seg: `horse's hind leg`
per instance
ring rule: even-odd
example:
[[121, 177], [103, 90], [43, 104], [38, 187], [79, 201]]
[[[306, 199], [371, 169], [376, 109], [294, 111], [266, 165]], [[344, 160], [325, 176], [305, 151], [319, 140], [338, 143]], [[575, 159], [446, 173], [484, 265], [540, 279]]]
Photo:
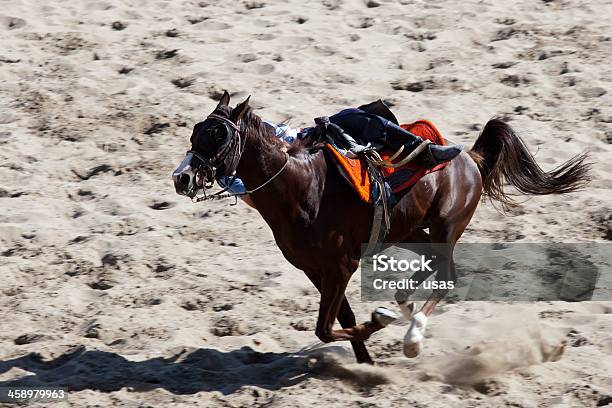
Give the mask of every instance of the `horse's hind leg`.
[[[442, 222], [432, 225], [430, 229], [430, 235], [432, 242], [442, 244], [446, 246], [445, 251], [446, 252], [442, 258], [449, 261], [445, 264], [437, 265], [433, 268], [439, 270], [436, 274], [436, 281], [439, 283], [443, 282], [455, 284], [457, 276], [453, 255], [454, 246], [466, 227], [471, 217], [471, 215], [459, 224], [455, 224]], [[413, 316], [411, 320], [411, 324], [404, 338], [404, 342], [403, 351], [405, 356], [411, 358], [416, 357], [421, 351], [428, 318], [433, 312], [437, 304], [446, 296], [449, 291], [448, 285], [443, 288], [435, 289], [417, 314]]]
[[[337, 318], [341, 326], [345, 329], [350, 328], [356, 326], [356, 319], [354, 314], [350, 306], [345, 296], [340, 308], [339, 313]], [[354, 353], [358, 363], [362, 363], [373, 364], [373, 360], [371, 358], [363, 341], [359, 341], [353, 340], [351, 343]]]
[[[403, 352], [406, 357], [410, 358], [414, 358], [420, 353], [429, 316], [432, 314], [436, 306], [448, 293], [450, 289], [435, 289], [417, 314], [412, 317], [410, 326], [404, 338]], [[454, 262], [451, 258], [448, 268], [442, 268], [447, 270], [448, 273], [436, 274], [436, 282], [450, 282], [454, 285], [456, 281], [456, 272]]]
[[[409, 298], [421, 284], [431, 276], [434, 272], [426, 269], [415, 272], [410, 278], [416, 289], [400, 289], [395, 292], [395, 299], [405, 320], [411, 320], [416, 307], [415, 302], [409, 302]], [[420, 255], [424, 255], [428, 259], [433, 259], [434, 253], [432, 249], [429, 245], [431, 241], [428, 233], [419, 229], [412, 234], [405, 242], [408, 243], [419, 244], [418, 248], [411, 248]], [[385, 326], [397, 319], [398, 317], [395, 313], [383, 307], [379, 307], [373, 313], [373, 319]]]
[[[415, 306], [414, 302], [408, 302], [409, 298], [416, 289], [413, 290], [409, 289], [405, 289], [401, 290], [397, 290], [395, 294], [395, 299], [400, 309], [402, 314], [406, 320], [410, 320], [414, 312]], [[429, 234], [424, 231], [419, 229], [412, 236], [410, 240], [406, 240], [406, 242], [418, 244], [423, 244], [421, 247], [420, 255], [425, 255], [428, 259], [432, 259], [432, 253], [429, 249], [426, 244], [430, 244], [431, 242]], [[433, 272], [428, 270], [419, 270], [413, 274], [410, 278], [415, 287], [419, 287]]]

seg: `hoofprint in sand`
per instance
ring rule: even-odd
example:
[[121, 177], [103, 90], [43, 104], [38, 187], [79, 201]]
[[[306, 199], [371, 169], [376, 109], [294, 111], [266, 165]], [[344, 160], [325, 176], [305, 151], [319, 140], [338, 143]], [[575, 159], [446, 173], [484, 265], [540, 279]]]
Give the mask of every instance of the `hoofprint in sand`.
[[[251, 93], [256, 111], [266, 119], [299, 125], [311, 123], [312, 118], [383, 97], [404, 122], [427, 117], [451, 140], [471, 146], [480, 128], [492, 115], [501, 115], [520, 132], [546, 169], [588, 149], [595, 163], [591, 187], [572, 196], [530, 199], [506, 219], [487, 203], [480, 206], [462, 241], [585, 242], [610, 240], [612, 102], [610, 39], [605, 16], [612, 14], [611, 5], [599, 3], [529, 2], [489, 4], [448, 0], [434, 5], [408, 1], [242, 2], [38, 2], [18, 0], [0, 10], [0, 155], [1, 355], [0, 385], [63, 385], [71, 389], [67, 405], [136, 406], [348, 405], [481, 406], [592, 406], [610, 401], [612, 304], [608, 302], [510, 304], [483, 302], [446, 304], [428, 321], [425, 346], [418, 360], [405, 360], [401, 348], [406, 326], [388, 326], [367, 343], [380, 366], [357, 367], [346, 344], [319, 345], [313, 333], [319, 297], [304, 275], [286, 263], [259, 215], [243, 205], [229, 207], [225, 201], [196, 206], [175, 196], [169, 175], [188, 147], [189, 128], [211, 110], [222, 89], [229, 89], [237, 100]], [[379, 304], [359, 303], [359, 276], [355, 276], [347, 292], [361, 321]], [[562, 357], [555, 347], [564, 339], [567, 343]]]

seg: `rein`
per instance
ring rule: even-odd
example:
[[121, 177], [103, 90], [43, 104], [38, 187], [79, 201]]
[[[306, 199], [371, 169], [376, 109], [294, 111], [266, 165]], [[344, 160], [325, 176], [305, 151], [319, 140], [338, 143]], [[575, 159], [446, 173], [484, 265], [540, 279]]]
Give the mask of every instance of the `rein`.
[[[235, 205], [239, 196], [251, 194], [261, 189], [270, 183], [281, 174], [289, 162], [289, 158], [287, 154], [287, 159], [281, 168], [272, 176], [262, 184], [255, 188], [241, 193], [226, 193], [237, 178], [235, 170], [231, 181], [220, 191], [210, 195], [206, 195], [206, 189], [212, 188], [214, 181], [206, 182], [207, 179], [200, 174], [203, 180], [201, 187], [204, 195], [199, 197], [194, 197], [191, 201], [197, 202], [234, 197], [236, 201], [231, 205]], [[211, 174], [213, 178], [216, 172], [217, 164], [227, 157], [229, 153], [228, 150], [232, 142], [228, 142], [228, 149], [224, 149], [220, 151], [210, 159], [207, 159], [194, 150], [190, 150], [186, 153], [190, 153], [201, 161], [206, 168], [206, 173]], [[237, 134], [238, 142], [236, 145], [238, 161], [239, 162], [243, 153], [247, 138], [243, 136], [240, 127], [229, 119], [217, 114], [211, 113], [208, 118], [216, 119], [233, 129], [232, 136]], [[200, 173], [205, 173], [200, 169], [198, 169]]]

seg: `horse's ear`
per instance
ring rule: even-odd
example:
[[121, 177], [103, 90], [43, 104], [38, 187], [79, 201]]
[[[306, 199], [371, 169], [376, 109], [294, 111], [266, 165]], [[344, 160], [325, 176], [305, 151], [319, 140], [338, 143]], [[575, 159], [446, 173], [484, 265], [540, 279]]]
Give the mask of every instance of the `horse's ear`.
[[238, 123], [238, 122], [243, 116], [246, 112], [248, 110], [249, 106], [250, 94], [246, 99], [246, 100], [241, 103], [234, 108], [231, 113], [230, 118], [234, 123]]
[[224, 107], [228, 107], [230, 100], [230, 96], [229, 94], [225, 89], [223, 95], [221, 98], [217, 106], [217, 109]]

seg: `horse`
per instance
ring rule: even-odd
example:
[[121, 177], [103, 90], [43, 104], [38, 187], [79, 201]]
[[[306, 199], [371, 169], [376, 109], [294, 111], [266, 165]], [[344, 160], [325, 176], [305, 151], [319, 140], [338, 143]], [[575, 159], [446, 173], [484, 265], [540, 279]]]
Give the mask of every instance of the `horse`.
[[[190, 139], [191, 148], [172, 176], [176, 192], [194, 199], [202, 188], [211, 186], [216, 177], [235, 175], [242, 179], [257, 210], [269, 226], [284, 257], [294, 266], [303, 271], [320, 293], [320, 302], [315, 334], [322, 342], [350, 340], [357, 362], [374, 364], [364, 341], [398, 316], [393, 313], [373, 313], [371, 320], [358, 324], [345, 293], [349, 280], [359, 266], [363, 243], [367, 242], [374, 208], [361, 200], [344, 179], [331, 158], [309, 140], [297, 141], [288, 147], [274, 135], [272, 128], [264, 123], [249, 106], [249, 97], [234, 108], [229, 107], [230, 96], [226, 91], [213, 111], [205, 120], [195, 125]], [[501, 204], [500, 212], [516, 204], [504, 189], [504, 182], [526, 195], [565, 194], [578, 190], [589, 181], [587, 154], [577, 155], [550, 172], [543, 171], [513, 128], [498, 119], [491, 119], [484, 127], [471, 150], [462, 152], [443, 170], [427, 174], [401, 196], [390, 211], [390, 228], [385, 239], [386, 244], [403, 242], [447, 244], [452, 249], [469, 223], [483, 195]], [[415, 357], [421, 351], [427, 320], [449, 289], [436, 289], [416, 314], [414, 303], [408, 303], [409, 292], [398, 292], [396, 298], [400, 311], [412, 323], [404, 339], [403, 350], [406, 357]], [[456, 270], [451, 256], [449, 270], [451, 280], [456, 280]], [[336, 318], [343, 328], [333, 329]], [[426, 274], [416, 278], [420, 283], [427, 278]]]

